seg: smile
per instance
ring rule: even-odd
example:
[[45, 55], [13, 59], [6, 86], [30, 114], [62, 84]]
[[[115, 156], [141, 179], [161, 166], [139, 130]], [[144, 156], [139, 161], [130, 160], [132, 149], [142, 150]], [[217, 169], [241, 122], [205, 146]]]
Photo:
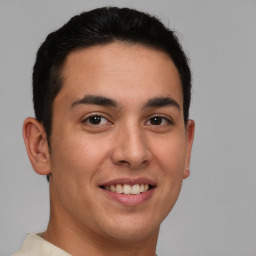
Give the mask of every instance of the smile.
[[113, 185], [101, 186], [102, 189], [120, 194], [131, 195], [138, 195], [138, 194], [146, 192], [152, 188], [152, 186], [148, 184], [136, 184], [132, 185], [128, 184], [115, 184], [117, 185], [111, 184]]
[[143, 177], [134, 179], [126, 178], [121, 178], [108, 181], [99, 185], [99, 187], [105, 196], [110, 199], [115, 201], [124, 206], [137, 206], [143, 204], [151, 198], [156, 190], [157, 184], [153, 180]]

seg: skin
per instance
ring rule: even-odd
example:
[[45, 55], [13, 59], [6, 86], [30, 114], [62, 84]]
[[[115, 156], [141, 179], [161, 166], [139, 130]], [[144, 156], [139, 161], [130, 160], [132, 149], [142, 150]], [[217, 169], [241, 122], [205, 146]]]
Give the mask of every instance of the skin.
[[[183, 100], [181, 84], [178, 72], [171, 59], [163, 52], [139, 45], [116, 42], [102, 46], [97, 46], [73, 52], [67, 58], [62, 73], [64, 80], [62, 89], [54, 100], [51, 142], [51, 153], [49, 153], [46, 134], [41, 124], [32, 118], [27, 118], [24, 123], [24, 138], [30, 160], [36, 172], [43, 175], [50, 174], [50, 196], [51, 208], [49, 226], [42, 237], [73, 255], [129, 255], [154, 256], [160, 224], [172, 209], [180, 192], [183, 179], [189, 177], [189, 165], [194, 132], [194, 122], [190, 119], [185, 126], [183, 116]], [[136, 205], [125, 205], [106, 195], [99, 185], [111, 180], [119, 178], [137, 179], [142, 177], [152, 180], [156, 186], [150, 198]], [[85, 104], [80, 100], [89, 95], [106, 97], [116, 102], [116, 106], [104, 106], [97, 104]], [[178, 104], [155, 106], [145, 104], [155, 97], [160, 98], [168, 97]], [[93, 124], [89, 116], [101, 116], [98, 124]]]

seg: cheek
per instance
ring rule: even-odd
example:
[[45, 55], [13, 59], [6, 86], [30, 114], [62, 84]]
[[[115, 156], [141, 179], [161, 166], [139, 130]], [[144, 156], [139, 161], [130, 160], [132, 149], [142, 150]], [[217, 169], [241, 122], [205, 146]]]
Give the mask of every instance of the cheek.
[[79, 181], [82, 177], [87, 176], [92, 176], [97, 170], [105, 157], [106, 153], [106, 148], [95, 139], [86, 137], [79, 137], [73, 136], [62, 140], [57, 146], [55, 152], [53, 146], [53, 152], [52, 159], [54, 160], [53, 165], [53, 172], [60, 172], [64, 175], [70, 176], [77, 179]]
[[80, 213], [79, 207], [81, 207], [81, 212], [85, 203], [93, 208], [94, 202], [90, 199], [93, 198], [92, 192], [95, 185], [94, 178], [98, 173], [105, 154], [104, 147], [100, 146], [96, 141], [88, 138], [84, 138], [76, 136], [65, 137], [65, 140], [63, 136], [58, 142], [58, 145], [52, 145], [52, 164], [51, 162], [54, 189], [56, 193], [56, 198], [54, 199], [58, 201], [66, 208], [70, 208], [67, 206], [72, 205], [73, 209], [77, 209], [72, 213], [75, 215]]
[[161, 143], [158, 143], [157, 152], [155, 152], [156, 160], [158, 165], [162, 171], [158, 174], [161, 181], [161, 195], [167, 195], [161, 199], [164, 201], [163, 205], [165, 205], [167, 209], [167, 212], [172, 208], [176, 201], [180, 192], [181, 187], [183, 179], [183, 175], [185, 166], [185, 140], [181, 137], [175, 136], [170, 139], [166, 140]]
[[89, 199], [94, 197], [93, 193], [98, 179], [104, 169], [102, 166], [106, 167], [106, 160], [108, 157], [110, 149], [109, 148], [113, 143], [111, 143], [109, 136], [88, 135], [83, 132], [77, 132], [72, 131], [64, 133], [69, 136], [65, 136], [59, 133], [60, 136], [55, 141], [55, 147], [52, 148], [52, 173], [54, 180], [56, 193], [58, 194], [59, 199], [63, 202], [70, 203], [71, 200], [74, 203], [83, 205], [85, 200], [89, 206], [94, 203]]
[[179, 173], [184, 169], [185, 159], [185, 141], [182, 137], [178, 136], [173, 136], [169, 139], [165, 139], [157, 143], [157, 147], [154, 151], [154, 154], [158, 162], [158, 163], [164, 171], [166, 176], [167, 175], [174, 175]]

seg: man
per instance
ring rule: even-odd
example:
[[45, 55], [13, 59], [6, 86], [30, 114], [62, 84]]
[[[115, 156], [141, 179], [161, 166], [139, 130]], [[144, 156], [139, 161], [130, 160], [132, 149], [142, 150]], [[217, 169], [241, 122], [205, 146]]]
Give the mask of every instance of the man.
[[160, 224], [174, 206], [180, 191], [183, 179], [189, 176], [189, 164], [194, 132], [194, 122], [188, 119], [189, 113], [191, 82], [190, 71], [186, 57], [173, 32], [166, 28], [155, 18], [135, 10], [114, 8], [100, 8], [74, 17], [60, 29], [50, 34], [40, 48], [38, 52], [33, 75], [33, 96], [36, 119], [30, 117], [24, 121], [23, 135], [29, 157], [35, 171], [39, 174], [48, 176], [50, 191], [50, 214], [49, 225], [44, 233], [28, 235], [21, 250], [13, 255], [77, 255], [128, 255], [151, 256], [156, 255], [156, 247]]

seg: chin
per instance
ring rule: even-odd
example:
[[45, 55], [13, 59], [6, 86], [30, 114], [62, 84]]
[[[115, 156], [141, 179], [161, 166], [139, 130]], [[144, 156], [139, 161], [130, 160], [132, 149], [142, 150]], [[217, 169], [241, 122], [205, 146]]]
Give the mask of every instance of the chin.
[[160, 226], [159, 220], [158, 222], [150, 220], [150, 218], [139, 218], [134, 216], [134, 218], [130, 217], [122, 219], [119, 218], [115, 219], [115, 222], [109, 223], [108, 227], [105, 226], [105, 234], [112, 240], [117, 240], [126, 243], [137, 241], [142, 241], [151, 237], [154, 237], [158, 235]]
[[159, 232], [159, 227], [153, 230], [149, 230], [134, 228], [130, 227], [129, 229], [125, 228], [126, 229], [121, 228], [120, 230], [113, 232], [110, 233], [112, 234], [108, 234], [110, 239], [116, 241], [122, 242], [123, 243], [127, 243], [138, 242], [149, 239], [151, 237], [156, 237]]

